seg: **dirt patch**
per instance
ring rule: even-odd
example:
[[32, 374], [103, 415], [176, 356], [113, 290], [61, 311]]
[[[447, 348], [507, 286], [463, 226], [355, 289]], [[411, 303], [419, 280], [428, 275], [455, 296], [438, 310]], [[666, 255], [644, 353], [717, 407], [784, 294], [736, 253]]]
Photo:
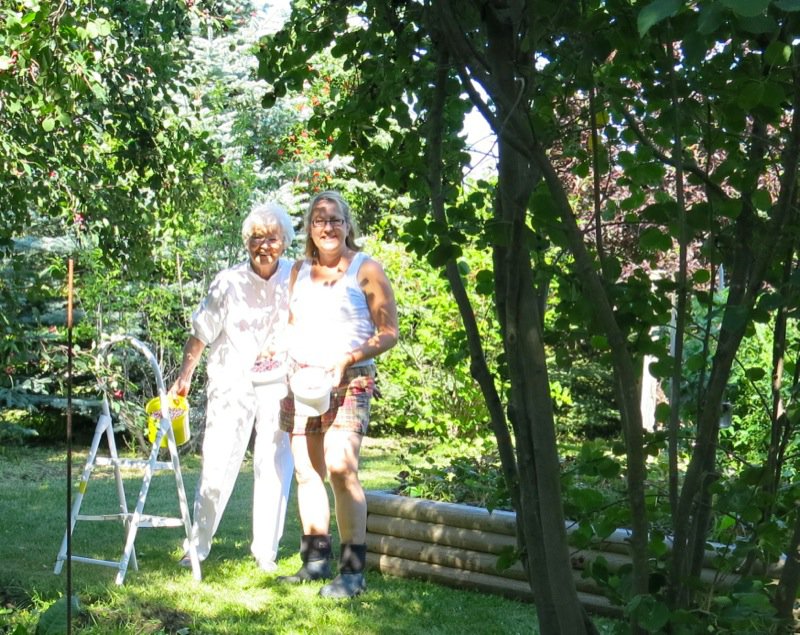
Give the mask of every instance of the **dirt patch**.
[[0, 586], [0, 607], [7, 610], [16, 610], [28, 607], [31, 603], [30, 598], [23, 588], [16, 586], [11, 585], [7, 586]]
[[143, 616], [149, 621], [151, 620], [159, 622], [161, 630], [172, 635], [180, 632], [184, 632], [191, 627], [192, 621], [191, 617], [188, 613], [161, 606], [145, 607], [142, 612]]

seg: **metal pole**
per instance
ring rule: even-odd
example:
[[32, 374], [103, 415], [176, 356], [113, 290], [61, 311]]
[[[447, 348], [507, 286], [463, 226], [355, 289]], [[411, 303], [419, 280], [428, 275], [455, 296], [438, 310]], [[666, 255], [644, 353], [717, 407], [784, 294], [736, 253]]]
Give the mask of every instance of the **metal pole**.
[[67, 602], [66, 613], [66, 635], [71, 635], [72, 631], [72, 576], [71, 559], [72, 555], [71, 534], [71, 518], [72, 496], [71, 488], [72, 468], [72, 382], [73, 348], [72, 344], [73, 312], [73, 275], [74, 265], [73, 258], [68, 258], [67, 309], [67, 417], [66, 421], [67, 455], [66, 465], [67, 475], [66, 502], [67, 541], [66, 562], [66, 581], [67, 589], [66, 598]]

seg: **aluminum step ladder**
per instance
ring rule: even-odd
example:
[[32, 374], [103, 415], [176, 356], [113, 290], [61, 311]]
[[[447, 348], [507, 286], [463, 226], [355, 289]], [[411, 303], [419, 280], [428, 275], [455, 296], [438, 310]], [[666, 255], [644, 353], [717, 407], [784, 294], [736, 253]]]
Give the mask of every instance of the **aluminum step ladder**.
[[[159, 395], [161, 399], [161, 419], [148, 459], [126, 459], [118, 456], [114, 435], [107, 388], [102, 381], [103, 396], [101, 409], [87, 459], [72, 506], [69, 522], [55, 564], [54, 573], [59, 575], [67, 558], [67, 533], [74, 534], [77, 521], [109, 521], [122, 522], [125, 527], [125, 545], [120, 560], [103, 560], [72, 554], [71, 561], [112, 567], [117, 569], [116, 584], [122, 586], [129, 566], [138, 571], [138, 565], [134, 546], [139, 528], [184, 527], [193, 577], [197, 580], [201, 579], [200, 563], [191, 536], [191, 522], [175, 437], [170, 416], [168, 399], [161, 371], [155, 357], [145, 344], [132, 336], [115, 336], [101, 346], [97, 356], [98, 366], [113, 345], [123, 343], [128, 345], [144, 355], [154, 370]], [[88, 482], [95, 467], [113, 467], [119, 504], [119, 512], [97, 515], [80, 515], [80, 508], [87, 491]], [[153, 476], [157, 471], [169, 470], [174, 472], [181, 517], [158, 516], [143, 513], [146, 500]], [[129, 512], [121, 469], [142, 469], [143, 477], [134, 512]], [[170, 461], [158, 461], [159, 449], [166, 435]], [[103, 438], [108, 444], [108, 456], [97, 456]]]

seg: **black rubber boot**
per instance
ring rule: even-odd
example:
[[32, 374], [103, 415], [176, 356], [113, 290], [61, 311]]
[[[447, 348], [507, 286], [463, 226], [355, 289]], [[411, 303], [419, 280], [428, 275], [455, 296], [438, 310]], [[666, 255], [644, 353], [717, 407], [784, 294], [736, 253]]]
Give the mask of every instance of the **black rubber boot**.
[[366, 590], [366, 584], [363, 571], [366, 563], [366, 544], [355, 545], [351, 544], [343, 544], [341, 548], [340, 566], [339, 573], [334, 580], [322, 587], [319, 593], [321, 597], [337, 599], [342, 599], [355, 597]]
[[294, 584], [316, 580], [327, 580], [332, 577], [331, 566], [331, 538], [327, 535], [303, 535], [301, 539], [300, 555], [303, 565], [293, 576], [279, 576], [276, 581], [284, 583]]

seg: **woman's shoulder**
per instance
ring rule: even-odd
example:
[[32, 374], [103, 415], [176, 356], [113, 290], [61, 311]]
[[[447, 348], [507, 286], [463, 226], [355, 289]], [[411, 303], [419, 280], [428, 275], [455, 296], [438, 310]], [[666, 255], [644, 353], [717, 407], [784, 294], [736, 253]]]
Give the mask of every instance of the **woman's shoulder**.
[[357, 253], [353, 260], [359, 259], [360, 263], [358, 266], [358, 274], [360, 278], [366, 275], [374, 274], [378, 273], [383, 274], [384, 270], [380, 262], [365, 252], [357, 252]]
[[305, 269], [307, 276], [311, 266], [311, 261], [305, 258], [304, 258], [293, 261], [290, 266], [289, 273], [290, 286], [293, 286], [299, 275], [301, 270]]
[[230, 283], [241, 277], [242, 275], [246, 275], [250, 269], [248, 261], [244, 261], [232, 265], [219, 271], [215, 276], [212, 282], [212, 286], [217, 286]]

